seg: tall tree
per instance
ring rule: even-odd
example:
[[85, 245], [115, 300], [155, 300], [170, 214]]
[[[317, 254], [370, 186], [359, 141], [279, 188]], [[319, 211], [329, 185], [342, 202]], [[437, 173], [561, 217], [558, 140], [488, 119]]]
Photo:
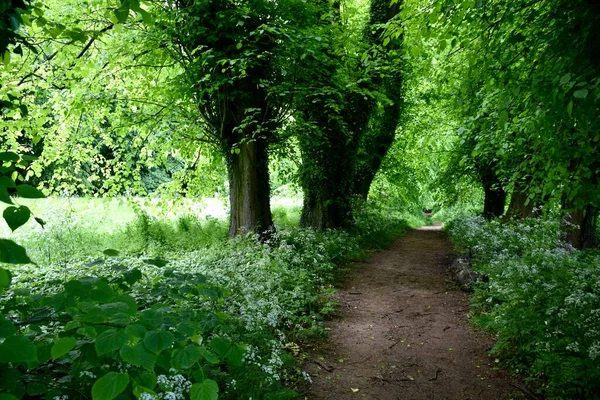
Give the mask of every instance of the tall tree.
[[288, 0], [277, 2], [265, 0], [226, 1], [214, 0], [191, 1], [187, 0], [175, 0], [167, 3], [165, 10], [165, 23], [169, 24], [169, 32], [173, 50], [185, 71], [184, 86], [195, 103], [199, 115], [208, 127], [208, 137], [217, 144], [227, 162], [230, 198], [230, 236], [248, 232], [263, 234], [274, 228], [270, 207], [270, 190], [268, 165], [269, 147], [277, 138], [277, 130], [288, 114], [290, 95], [274, 90], [285, 75], [282, 67], [287, 61], [281, 56], [293, 35], [293, 27], [303, 24], [311, 8], [300, 1]]

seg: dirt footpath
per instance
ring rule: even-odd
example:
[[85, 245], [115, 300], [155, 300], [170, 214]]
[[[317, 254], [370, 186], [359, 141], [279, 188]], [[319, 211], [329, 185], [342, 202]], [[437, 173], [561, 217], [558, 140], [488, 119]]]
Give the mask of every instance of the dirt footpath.
[[313, 384], [305, 395], [305, 399], [370, 399], [435, 400], [448, 399], [475, 400], [524, 398], [506, 372], [494, 370], [495, 361], [486, 354], [492, 344], [489, 338], [473, 330], [469, 325], [467, 314], [469, 310], [468, 295], [458, 290], [449, 279], [445, 269], [451, 255], [450, 245], [438, 227], [426, 227], [408, 233], [391, 248], [373, 255], [368, 261], [357, 266], [348, 278], [344, 287], [336, 296], [339, 301], [338, 315], [325, 325], [329, 330], [329, 341], [321, 349], [314, 351], [305, 367], [312, 376]]

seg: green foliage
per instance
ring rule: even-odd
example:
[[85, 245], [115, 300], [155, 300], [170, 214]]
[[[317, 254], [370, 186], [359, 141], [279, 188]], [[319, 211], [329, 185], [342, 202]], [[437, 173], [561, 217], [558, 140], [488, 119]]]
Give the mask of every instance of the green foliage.
[[[0, 346], [1, 392], [20, 396], [24, 393], [52, 396], [107, 398], [127, 396], [162, 398], [168, 391], [184, 397], [207, 399], [235, 399], [271, 397], [294, 398], [291, 390], [282, 388], [282, 384], [294, 385], [303, 375], [286, 350], [325, 333], [321, 324], [325, 312], [332, 312], [332, 303], [326, 296], [337, 273], [336, 266], [363, 255], [362, 246], [381, 245], [392, 235], [401, 233], [406, 226], [399, 221], [389, 223], [386, 216], [372, 212], [359, 214], [359, 223], [351, 233], [340, 231], [317, 232], [282, 223], [278, 234], [267, 243], [261, 243], [257, 237], [249, 236], [227, 241], [225, 223], [214, 220], [202, 221], [190, 216], [174, 222], [155, 219], [142, 214], [126, 228], [126, 232], [105, 255], [97, 240], [101, 224], [88, 225], [84, 219], [75, 218], [63, 222], [68, 229], [87, 233], [79, 237], [79, 251], [60, 259], [41, 257], [37, 264], [15, 268], [0, 283], [6, 288], [0, 310], [0, 335], [5, 339]], [[50, 220], [48, 229], [29, 232], [31, 242], [50, 246], [45, 251], [37, 250], [31, 254], [43, 256], [60, 246], [60, 238], [47, 241], [57, 229]], [[162, 253], [160, 258], [146, 252], [153, 249]], [[197, 239], [195, 248], [191, 246], [193, 237]]]
[[488, 276], [490, 282], [476, 284], [473, 300], [477, 324], [496, 333], [498, 341], [491, 352], [503, 359], [505, 363], [539, 385], [541, 391], [550, 399], [580, 398], [597, 398], [600, 371], [598, 360], [600, 356], [600, 338], [598, 334], [597, 314], [600, 307], [600, 288], [597, 277], [600, 272], [600, 254], [596, 251], [580, 252], [560, 241], [560, 223], [555, 219], [527, 220], [517, 223], [501, 224], [497, 222], [486, 222], [480, 217], [461, 217], [448, 224], [446, 228], [459, 250], [469, 253], [475, 270]]

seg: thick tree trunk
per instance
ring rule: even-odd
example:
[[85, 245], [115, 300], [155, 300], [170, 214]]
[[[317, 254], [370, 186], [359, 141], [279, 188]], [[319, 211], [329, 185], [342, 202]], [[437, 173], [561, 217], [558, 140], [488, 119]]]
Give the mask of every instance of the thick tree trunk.
[[534, 203], [531, 201], [528, 202], [528, 195], [524, 190], [521, 184], [516, 184], [512, 193], [511, 198], [508, 209], [505, 215], [505, 220], [518, 219], [520, 220], [531, 217], [533, 213]]
[[344, 228], [350, 225], [352, 217], [350, 202], [344, 204], [329, 201], [319, 196], [318, 194], [304, 191], [304, 200], [300, 223], [304, 227], [309, 227], [317, 230]]
[[262, 139], [241, 142], [238, 146], [239, 153], [235, 152], [229, 156], [228, 169], [228, 174], [230, 194], [230, 226], [229, 233], [230, 237], [251, 232], [257, 233], [265, 238], [273, 229], [273, 224], [270, 206], [270, 190], [268, 164], [268, 144]]
[[492, 185], [484, 185], [484, 205], [483, 214], [484, 218], [489, 219], [500, 217], [504, 214], [505, 203], [506, 199], [506, 192], [500, 187], [496, 187]]
[[[401, 100], [399, 86], [392, 89], [398, 93], [391, 94], [390, 92], [386, 93], [395, 103], [385, 107], [378, 129], [373, 132], [368, 132], [361, 137], [360, 151], [358, 158], [353, 194], [364, 200], [367, 200], [371, 185], [388, 151], [394, 142], [401, 111]], [[400, 76], [395, 84], [395, 85], [400, 86]]]
[[566, 231], [565, 240], [574, 247], [580, 249], [592, 249], [598, 247], [597, 227], [599, 210], [599, 208], [589, 205], [584, 209], [580, 209], [570, 212], [566, 218], [566, 222], [565, 231]]

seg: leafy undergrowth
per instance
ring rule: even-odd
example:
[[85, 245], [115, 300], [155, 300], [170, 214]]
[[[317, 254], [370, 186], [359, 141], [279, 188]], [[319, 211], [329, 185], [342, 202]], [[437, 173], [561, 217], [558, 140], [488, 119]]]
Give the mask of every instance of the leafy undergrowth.
[[[295, 361], [303, 341], [323, 335], [322, 318], [333, 306], [327, 298], [338, 265], [363, 256], [366, 248], [386, 245], [391, 238], [407, 229], [407, 223], [367, 207], [357, 216], [357, 226], [349, 232], [338, 231], [316, 232], [292, 227], [298, 216], [281, 209], [275, 213], [281, 223], [270, 242], [262, 243], [250, 236], [227, 241], [227, 226], [220, 220], [183, 217], [173, 222], [157, 220], [144, 214], [118, 232], [102, 233], [76, 225], [55, 226], [23, 241], [37, 265], [12, 267], [12, 279], [3, 276], [0, 321], [0, 398], [7, 399], [32, 397], [110, 400], [114, 398], [167, 399], [284, 399], [297, 397], [292, 387], [300, 380], [308, 378]], [[103, 253], [97, 250], [109, 243], [114, 246]]]
[[492, 351], [516, 371], [525, 375], [540, 387], [540, 391], [549, 398], [562, 399], [599, 399], [600, 393], [600, 253], [596, 251], [581, 252], [560, 241], [560, 223], [550, 219], [529, 220], [504, 224], [497, 222], [485, 222], [481, 217], [461, 217], [448, 224], [446, 228], [458, 250], [470, 254], [474, 269], [489, 276], [489, 283], [477, 283], [473, 300], [477, 324], [497, 334], [498, 341]]

